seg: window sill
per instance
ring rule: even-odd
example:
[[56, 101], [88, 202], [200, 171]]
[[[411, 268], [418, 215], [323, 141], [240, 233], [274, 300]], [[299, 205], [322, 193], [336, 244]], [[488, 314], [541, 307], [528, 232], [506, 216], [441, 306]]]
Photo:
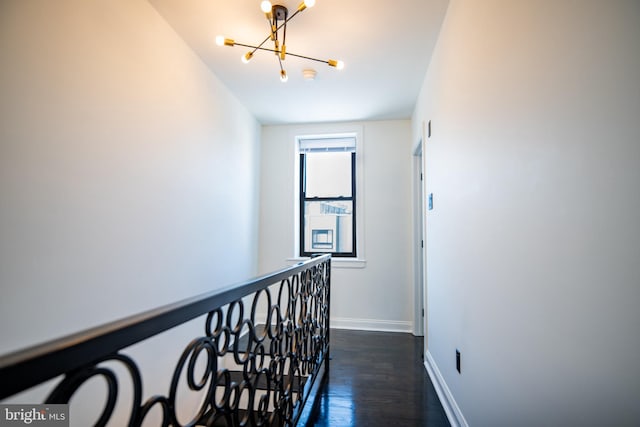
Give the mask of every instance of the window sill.
[[[356, 268], [361, 269], [366, 267], [366, 259], [353, 258], [333, 257], [332, 256], [331, 261], [332, 267], [339, 268], [348, 268], [352, 269]], [[288, 258], [287, 262], [293, 263], [297, 263], [305, 261], [309, 259], [308, 257], [297, 257], [293, 258]]]

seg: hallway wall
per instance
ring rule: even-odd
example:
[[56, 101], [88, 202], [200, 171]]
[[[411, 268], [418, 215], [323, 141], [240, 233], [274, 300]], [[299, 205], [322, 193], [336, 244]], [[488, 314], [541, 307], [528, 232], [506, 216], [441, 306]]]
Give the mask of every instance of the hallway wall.
[[355, 190], [362, 201], [363, 226], [361, 240], [363, 244], [358, 257], [365, 260], [356, 268], [347, 268], [335, 258], [332, 265], [332, 282], [331, 315], [332, 327], [400, 331], [409, 332], [413, 331], [413, 280], [411, 246], [413, 242], [411, 232], [412, 193], [409, 185], [412, 177], [411, 124], [409, 120], [330, 123], [313, 125], [263, 126], [261, 156], [260, 270], [265, 273], [295, 262], [295, 210], [294, 195], [297, 188], [294, 171], [299, 164], [295, 156], [295, 137], [299, 135], [344, 132], [359, 129], [363, 137], [363, 149], [359, 154], [363, 170], [363, 185]]
[[[259, 151], [260, 128], [257, 122], [145, 0], [84, 1], [2, 1], [0, 5], [0, 255], [0, 354], [246, 279], [257, 272], [257, 231]], [[136, 349], [155, 375], [145, 382], [146, 393], [166, 393], [170, 374], [158, 376], [164, 357], [172, 366], [193, 335], [173, 334], [173, 346], [160, 345], [152, 350]], [[198, 335], [204, 326], [197, 324]]]
[[[434, 193], [434, 209], [427, 216], [428, 345], [433, 367], [439, 370], [467, 423], [476, 426], [640, 425], [640, 368], [637, 361], [640, 350], [640, 225], [640, 48], [640, 3], [633, 1], [545, 1], [541, 2], [452, 0], [414, 115], [414, 141], [419, 141], [422, 126], [432, 120], [432, 136], [425, 145], [427, 192]], [[455, 349], [461, 350], [461, 375], [455, 369]]]

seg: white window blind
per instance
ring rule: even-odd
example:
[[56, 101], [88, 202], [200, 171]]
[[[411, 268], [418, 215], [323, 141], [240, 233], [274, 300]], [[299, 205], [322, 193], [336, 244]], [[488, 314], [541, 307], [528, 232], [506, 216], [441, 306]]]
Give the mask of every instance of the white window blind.
[[338, 151], [355, 152], [356, 148], [356, 138], [349, 136], [347, 137], [300, 138], [299, 141], [299, 149], [301, 153], [327, 151]]

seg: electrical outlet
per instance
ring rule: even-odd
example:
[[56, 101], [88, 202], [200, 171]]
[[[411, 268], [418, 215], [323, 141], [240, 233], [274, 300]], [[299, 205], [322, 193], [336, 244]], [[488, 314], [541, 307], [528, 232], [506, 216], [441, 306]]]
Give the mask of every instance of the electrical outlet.
[[461, 373], [461, 354], [459, 350], [457, 348], [456, 350], [456, 371], [457, 369], [458, 373]]

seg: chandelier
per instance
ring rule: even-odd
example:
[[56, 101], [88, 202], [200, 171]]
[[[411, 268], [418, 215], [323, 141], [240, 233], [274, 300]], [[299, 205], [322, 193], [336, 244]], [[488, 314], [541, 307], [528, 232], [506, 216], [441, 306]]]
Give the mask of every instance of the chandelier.
[[[289, 79], [283, 63], [287, 55], [295, 57], [323, 63], [340, 70], [344, 68], [344, 64], [342, 61], [330, 59], [326, 60], [319, 59], [303, 55], [287, 52], [286, 45], [287, 23], [302, 11], [315, 5], [316, 0], [303, 0], [293, 14], [289, 16], [287, 8], [281, 5], [272, 5], [270, 1], [266, 0], [261, 2], [261, 9], [264, 13], [269, 24], [269, 35], [257, 46], [239, 43], [234, 40], [220, 36], [215, 37], [217, 46], [236, 46], [245, 47], [251, 49], [241, 57], [242, 62], [247, 63], [251, 60], [254, 54], [259, 50], [275, 53], [280, 67], [280, 81], [285, 82]], [[273, 42], [273, 48], [263, 46], [269, 41]]]

